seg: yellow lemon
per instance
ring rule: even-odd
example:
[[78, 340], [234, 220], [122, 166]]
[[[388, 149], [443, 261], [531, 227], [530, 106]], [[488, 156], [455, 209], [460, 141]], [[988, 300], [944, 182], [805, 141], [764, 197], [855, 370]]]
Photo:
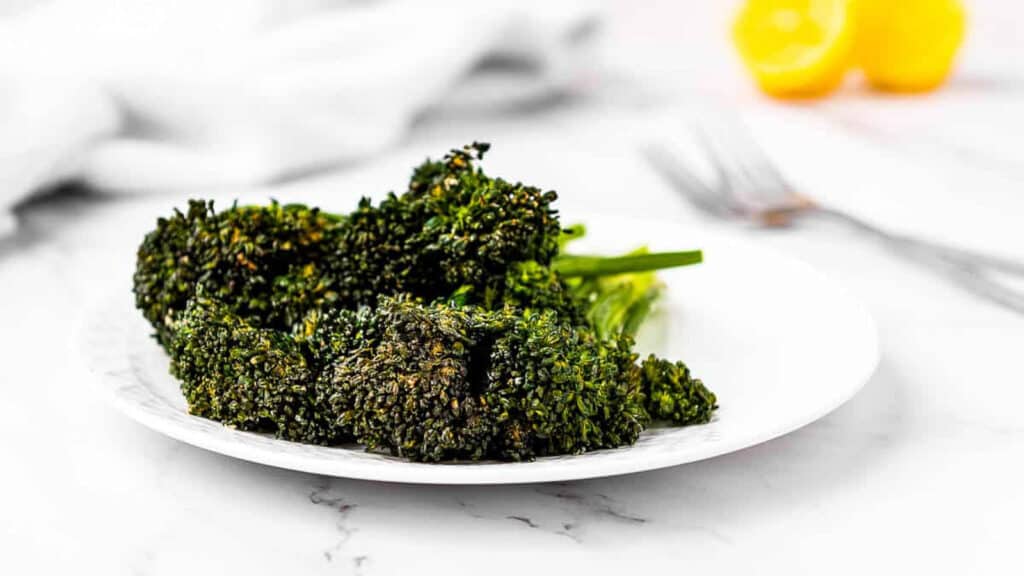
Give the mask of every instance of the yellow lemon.
[[955, 55], [962, 41], [965, 28], [965, 12], [960, 0], [858, 0], [856, 58], [869, 82], [880, 89], [899, 91], [920, 91], [932, 89], [944, 81], [952, 68]]
[[748, 0], [734, 22], [733, 33], [734, 42], [745, 64], [765, 92], [778, 97], [806, 97], [824, 95], [840, 85], [852, 61], [855, 37], [854, 3], [850, 0]]

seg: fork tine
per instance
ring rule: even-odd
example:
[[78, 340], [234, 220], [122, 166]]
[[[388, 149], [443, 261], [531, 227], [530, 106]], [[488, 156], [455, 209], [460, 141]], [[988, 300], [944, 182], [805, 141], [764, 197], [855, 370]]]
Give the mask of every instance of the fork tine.
[[807, 206], [807, 202], [791, 188], [763, 150], [739, 121], [723, 114], [710, 114], [720, 120], [706, 120], [694, 127], [695, 142], [713, 169], [716, 180], [713, 184], [706, 183], [694, 173], [686, 160], [678, 152], [677, 143], [661, 143], [643, 148], [644, 155], [652, 166], [699, 209], [720, 217], [742, 216], [770, 226], [784, 225], [790, 221], [790, 214]]
[[679, 156], [671, 151], [666, 146], [653, 144], [644, 147], [641, 152], [657, 173], [661, 174], [675, 190], [681, 193], [697, 208], [716, 217], [729, 217], [732, 211], [726, 202], [725, 198], [693, 173]]
[[[718, 192], [723, 196], [727, 196], [735, 212], [763, 223], [763, 214], [778, 206], [778, 202], [766, 202], [761, 191], [762, 184], [756, 169], [743, 160], [743, 155], [736, 152], [725, 139], [713, 136], [711, 132], [705, 128], [698, 128], [699, 140], [706, 156], [715, 167], [719, 177]], [[719, 133], [724, 131], [719, 129]]]
[[749, 187], [747, 176], [742, 166], [737, 163], [731, 154], [722, 149], [721, 143], [704, 127], [697, 125], [695, 129], [696, 140], [714, 169], [718, 184], [717, 192], [728, 199], [738, 212], [747, 212], [741, 191]]
[[727, 167], [723, 161], [723, 157], [717, 150], [708, 131], [698, 124], [694, 129], [695, 138], [702, 151], [706, 156], [712, 167], [719, 186], [719, 193], [727, 195], [731, 197], [733, 193], [735, 185], [735, 177]]
[[789, 203], [792, 199], [792, 188], [747, 127], [741, 120], [722, 115], [718, 121], [720, 128], [718, 132], [722, 138], [718, 148], [719, 154], [731, 159], [733, 165], [746, 181], [747, 186], [741, 188], [748, 196], [746, 200], [764, 204]]

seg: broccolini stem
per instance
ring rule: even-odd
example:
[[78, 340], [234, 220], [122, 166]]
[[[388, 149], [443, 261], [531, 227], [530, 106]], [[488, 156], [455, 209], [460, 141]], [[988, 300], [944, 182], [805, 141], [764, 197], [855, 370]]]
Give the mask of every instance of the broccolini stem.
[[559, 252], [563, 252], [567, 244], [574, 240], [581, 238], [586, 234], [586, 230], [584, 224], [577, 223], [563, 228], [558, 239]]
[[573, 277], [604, 276], [649, 271], [695, 264], [703, 261], [702, 250], [638, 254], [612, 257], [573, 255], [564, 254], [557, 257], [552, 261], [552, 268], [564, 277]]

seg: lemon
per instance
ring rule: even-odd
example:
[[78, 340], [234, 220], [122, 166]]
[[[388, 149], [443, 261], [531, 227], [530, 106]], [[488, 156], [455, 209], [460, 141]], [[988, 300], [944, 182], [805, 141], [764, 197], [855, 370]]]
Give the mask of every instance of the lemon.
[[823, 95], [835, 89], [842, 81], [852, 62], [855, 40], [854, 3], [850, 0], [749, 0], [741, 10], [734, 23], [733, 40], [743, 60], [763, 91], [776, 97], [807, 97]]
[[856, 58], [868, 81], [877, 88], [898, 91], [920, 91], [929, 90], [943, 83], [953, 66], [954, 58], [964, 36], [965, 24], [965, 12], [960, 0], [858, 0]]

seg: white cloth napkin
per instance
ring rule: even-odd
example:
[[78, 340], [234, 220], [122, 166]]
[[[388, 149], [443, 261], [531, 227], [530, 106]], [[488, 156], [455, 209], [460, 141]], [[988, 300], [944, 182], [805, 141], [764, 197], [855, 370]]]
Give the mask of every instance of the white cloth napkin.
[[395, 141], [416, 116], [433, 108], [507, 104], [565, 89], [583, 69], [587, 45], [598, 16], [593, 4], [585, 1], [503, 0], [216, 0], [157, 0], [122, 2], [115, 0], [53, 0], [0, 16], [0, 236], [14, 225], [8, 209], [41, 187], [70, 178], [82, 179], [104, 190], [135, 193], [260, 184], [363, 157]]

